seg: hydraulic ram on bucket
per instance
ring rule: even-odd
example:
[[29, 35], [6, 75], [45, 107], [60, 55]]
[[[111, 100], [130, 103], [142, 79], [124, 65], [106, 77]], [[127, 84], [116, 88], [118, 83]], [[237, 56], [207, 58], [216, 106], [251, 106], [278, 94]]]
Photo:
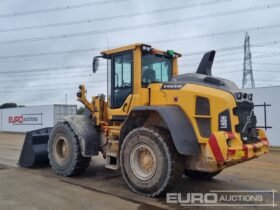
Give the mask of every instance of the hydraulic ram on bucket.
[[49, 128], [45, 128], [32, 131], [26, 133], [25, 141], [24, 142], [19, 160], [18, 165], [22, 166], [23, 167], [33, 167], [44, 166], [49, 164], [48, 153], [47, 149], [48, 145], [49, 135], [51, 131], [52, 127]]

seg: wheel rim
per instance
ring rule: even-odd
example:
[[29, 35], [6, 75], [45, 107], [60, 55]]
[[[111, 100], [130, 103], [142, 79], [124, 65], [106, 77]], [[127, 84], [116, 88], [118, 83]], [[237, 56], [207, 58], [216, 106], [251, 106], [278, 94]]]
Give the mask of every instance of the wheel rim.
[[69, 150], [69, 146], [67, 141], [65, 137], [61, 136], [56, 139], [56, 143], [54, 145], [54, 156], [56, 161], [60, 164], [62, 164], [68, 159], [70, 151]]
[[130, 165], [133, 173], [138, 179], [143, 180], [148, 180], [152, 178], [156, 171], [157, 162], [155, 153], [154, 152], [151, 147], [145, 144], [138, 144], [133, 148], [131, 153], [130, 154]]

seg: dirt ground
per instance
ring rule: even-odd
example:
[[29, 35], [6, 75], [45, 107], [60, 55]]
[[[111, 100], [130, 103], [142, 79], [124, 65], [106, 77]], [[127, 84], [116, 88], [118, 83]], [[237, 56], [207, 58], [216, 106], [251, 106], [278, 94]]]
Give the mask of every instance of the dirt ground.
[[[25, 135], [17, 134], [0, 133], [0, 209], [18, 209], [22, 210], [37, 209], [63, 209], [67, 210], [88, 209], [107, 210], [111, 209], [118, 210], [134, 209], [145, 210], [182, 209], [187, 208], [176, 204], [168, 205], [165, 197], [159, 198], [147, 198], [131, 192], [126, 185], [120, 172], [115, 172], [104, 168], [104, 159], [100, 156], [93, 159], [89, 168], [82, 176], [72, 178], [62, 177], [54, 175], [50, 167], [33, 169], [19, 168], [17, 163]], [[240, 164], [226, 169], [214, 179], [210, 181], [195, 181], [185, 178], [171, 191], [180, 193], [195, 192], [208, 192], [212, 190], [276, 190], [275, 201], [278, 206], [273, 209], [279, 208], [280, 170], [280, 152], [272, 151], [271, 152], [257, 159]], [[271, 209], [274, 207], [239, 207], [237, 209]], [[230, 207], [207, 207], [208, 209], [227, 209]], [[205, 209], [205, 207], [193, 207], [190, 209]], [[267, 201], [271, 202], [268, 194]]]

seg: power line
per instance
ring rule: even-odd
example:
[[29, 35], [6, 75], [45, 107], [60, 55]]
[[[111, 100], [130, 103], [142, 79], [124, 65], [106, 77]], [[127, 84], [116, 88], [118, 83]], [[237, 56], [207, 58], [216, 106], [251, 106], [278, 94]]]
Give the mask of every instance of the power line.
[[112, 3], [116, 3], [124, 1], [128, 1], [126, 0], [103, 0], [101, 1], [89, 2], [87, 3], [71, 5], [58, 7], [50, 8], [47, 9], [33, 10], [23, 12], [11, 13], [4, 14], [0, 15], [0, 18], [6, 18], [23, 16], [39, 14], [47, 13], [51, 12], [66, 11], [88, 7], [96, 6], [101, 5]]
[[[101, 51], [107, 48], [104, 46], [102, 47], [94, 48], [90, 48], [74, 50], [61, 51], [51, 52], [41, 52], [29, 54], [9, 55], [4, 56], [0, 56], [0, 59], [8, 59], [21, 58], [36, 57], [49, 56], [56, 55], [71, 54], [88, 52]], [[262, 47], [274, 45], [280, 45], [280, 40], [275, 40], [277, 41], [263, 42], [255, 44], [252, 44], [251, 47]], [[167, 43], [177, 41], [185, 41], [187, 37], [178, 37], [180, 38], [173, 39], [154, 41], [149, 41], [146, 43], [152, 44], [156, 43], [161, 42]], [[234, 46], [223, 48], [214, 49], [218, 52], [227, 51], [242, 49], [244, 49], [242, 45], [238, 46]], [[205, 50], [201, 51], [197, 51], [185, 53], [181, 54], [184, 56], [188, 56], [201, 55], [205, 53]], [[117, 46], [112, 46], [115, 47], [119, 47]]]
[[[65, 85], [62, 86], [64, 87], [55, 88], [39, 89], [35, 88], [37, 89], [31, 88], [33, 89], [26, 89], [18, 88], [18, 87], [14, 89], [11, 89], [10, 87], [6, 90], [0, 89], [0, 92], [18, 92], [33, 91], [31, 92], [38, 91], [53, 91], [64, 90], [68, 89], [71, 90], [75, 89], [78, 90], [78, 85], [80, 84], [78, 84], [74, 86], [65, 87]], [[94, 88], [96, 88], [96, 86], [87, 86], [87, 89]], [[98, 83], [100, 82], [95, 82]]]
[[[79, 75], [74, 77], [64, 73], [63, 71], [63, 74], [66, 75], [62, 78], [60, 78], [49, 76], [45, 78], [40, 78], [36, 80], [37, 83], [45, 81], [50, 81], [48, 80], [54, 81], [64, 79], [64, 80], [69, 78], [72, 79], [71, 84], [73, 83], [73, 80], [78, 79], [80, 80], [80, 78], [87, 77], [87, 81], [91, 80], [92, 78], [94, 83], [98, 81], [99, 82], [105, 82], [105, 80], [94, 80], [101, 77], [99, 76], [105, 76], [107, 72], [102, 73], [92, 77], [90, 77], [86, 75]], [[14, 82], [12, 83], [16, 84], [20, 85], [21, 82], [25, 82], [28, 80], [22, 80], [16, 79], [18, 80], [7, 80], [1, 81], [2, 85], [4, 83], [9, 83]], [[241, 72], [241, 70], [232, 70], [234, 71], [230, 71], [216, 72], [215, 75], [217, 74], [221, 74], [236, 73]], [[280, 71], [262, 70], [256, 70], [254, 71], [261, 72], [269, 72], [280, 73]], [[40, 84], [40, 86], [48, 86], [57, 85], [55, 84], [51, 84], [47, 83], [49, 84]], [[59, 82], [58, 84], [64, 84], [60, 82]], [[240, 64], [239, 64], [240, 66], [242, 65]], [[5, 87], [0, 87], [3, 88]]]
[[[83, 82], [76, 81], [75, 83], [71, 81], [72, 82], [67, 82], [61, 83], [63, 82], [48, 84], [50, 83], [46, 84], [39, 84], [26, 86], [25, 88], [30, 88], [43, 87], [49, 87], [54, 86], [60, 88], [61, 86], [63, 87], [67, 86], [67, 85], [72, 87], [72, 86], [77, 88], [78, 90], [78, 86]], [[16, 86], [12, 86], [8, 85], [10, 86], [2, 87], [0, 88], [9, 89], [18, 89], [20, 88]], [[101, 80], [98, 80], [94, 81], [94, 83], [104, 83], [107, 81]], [[25, 90], [27, 89], [23, 89]]]
[[68, 75], [74, 76], [84, 74], [90, 76], [91, 76], [92, 73], [87, 70], [89, 69], [81, 69], [80, 71], [76, 71], [66, 72], [65, 71], [59, 72], [50, 72], [51, 70], [50, 71], [38, 72], [33, 72], [26, 74], [25, 72], [13, 74], [2, 74], [5, 75], [1, 78], [0, 79], [3, 79], [3, 77], [10, 78], [18, 78], [16, 77], [24, 78], [29, 77], [27, 78], [33, 77], [31, 78], [35, 77], [34, 79], [36, 79], [36, 77], [50, 77], [48, 76], [53, 73], [56, 76], [63, 76], [67, 74]]
[[[261, 55], [253, 56], [253, 59], [266, 58], [277, 56], [280, 56], [280, 52], [273, 52], [275, 53]], [[226, 59], [213, 61], [216, 63], [224, 63], [238, 61], [243, 60], [243, 58], [229, 58], [231, 59]], [[189, 66], [195, 66], [198, 64], [196, 63], [191, 63], [187, 64], [183, 64], [181, 65], [182, 67]]]
[[50, 52], [41, 52], [29, 54], [25, 54], [13, 55], [0, 56], [0, 59], [4, 59], [21, 58], [36, 57], [49, 56], [53, 55], [68, 54], [80, 53], [96, 51], [100, 51], [105, 49], [105, 47], [100, 47], [102, 48], [91, 48], [75, 50], [62, 51]]
[[224, 74], [237, 73], [243, 72], [240, 70], [235, 70], [233, 71], [227, 71], [219, 72], [215, 73], [215, 75]]
[[[61, 85], [63, 90], [66, 87], [68, 90], [68, 88], [72, 89], [75, 88], [77, 89], [79, 84], [82, 82], [76, 82], [76, 84], [73, 84], [73, 82], [63, 82], [65, 83], [58, 82], [60, 83], [46, 84], [33, 85], [26, 87], [20, 87], [22, 88], [9, 86], [5, 87], [1, 87], [1, 89], [3, 89], [14, 90], [14, 89], [22, 91], [33, 91], [50, 90], [58, 90], [57, 88], [61, 89], [61, 87], [60, 87]], [[227, 71], [219, 72], [215, 73], [215, 75], [226, 74], [235, 73], [239, 73], [243, 71], [241, 70], [236, 70], [232, 71]], [[260, 70], [256, 70], [256, 72], [269, 72], [280, 73], [280, 71], [272, 71]], [[57, 87], [56, 89], [50, 88], [52, 89], [46, 88], [48, 89], [37, 89], [38, 86], [39, 87], [51, 87], [53, 86]], [[103, 80], [96, 80], [92, 82], [95, 84], [96, 83], [104, 83], [107, 81]], [[5, 92], [7, 91], [3, 90], [3, 92]], [[25, 88], [30, 88], [28, 89]], [[69, 86], [67, 87], [65, 86]], [[36, 89], [34, 89], [35, 87]]]
[[273, 79], [255, 79], [256, 81], [267, 82], [280, 82], [280, 80], [275, 79], [277, 80]]
[[38, 72], [54, 70], [65, 70], [72, 69], [87, 68], [92, 66], [93, 65], [86, 64], [83, 64], [79, 65], [73, 65], [57, 67], [38, 68], [34, 69], [25, 69], [13, 71], [0, 71], [0, 74], [4, 74], [2, 73], [8, 74], [21, 73], [25, 72], [23, 73], [34, 72]]
[[[112, 20], [127, 18], [135, 17], [145, 15], [161, 13], [187, 9], [187, 8], [191, 8], [200, 6], [204, 6], [222, 3], [231, 1], [233, 0], [213, 0], [207, 2], [192, 4], [182, 5], [174, 7], [153, 10], [142, 12], [131, 13], [119, 15], [89, 19], [79, 20], [75, 21], [71, 21], [41, 25], [29, 26], [12, 28], [8, 29], [2, 29], [1, 28], [0, 33], [5, 32], [9, 32], [26, 30], [37, 29], [46, 28], [57, 27], [74, 25], [81, 24], [86, 24], [96, 22]], [[194, 17], [190, 19], [192, 19], [196, 20], [197, 19]], [[200, 17], [204, 18], [204, 15]], [[197, 18], [200, 19], [198, 16]]]
[[[73, 79], [70, 81], [77, 79], [85, 78], [89, 80], [90, 79], [94, 79], [97, 77], [92, 77], [88, 75], [84, 74], [86, 75], [69, 75], [64, 73], [63, 77], [51, 76], [45, 75], [47, 76], [42, 77], [41, 75], [35, 75], [37, 76], [41, 76], [41, 77], [36, 79], [36, 82], [39, 83], [43, 81], [54, 81], [58, 80]], [[28, 79], [24, 78], [14, 79], [10, 79], [4, 78], [6, 79], [0, 78], [4, 80], [0, 80], [1, 84], [6, 83], [12, 83], [10, 84], [17, 83], [15, 84], [21, 83], [19, 82], [25, 83], [31, 80], [29, 76]], [[34, 79], [33, 77], [32, 75], [32, 79]], [[99, 74], [98, 76], [100, 76]]]
[[[14, 44], [21, 43], [38, 41], [51, 40], [57, 39], [70, 38], [84, 36], [89, 36], [98, 34], [115, 32], [122, 31], [137, 29], [155, 27], [166, 25], [183, 23], [189, 21], [197, 19], [202, 17], [207, 19], [213, 17], [218, 17], [222, 16], [235, 14], [255, 11], [260, 10], [273, 8], [280, 7], [280, 3], [276, 4], [266, 5], [262, 6], [249, 8], [238, 10], [236, 10], [225, 12], [202, 16], [189, 18], [177, 19], [170, 20], [152, 23], [136, 25], [132, 26], [126, 26], [106, 29], [86, 32], [76, 33], [57, 35], [41, 37], [37, 37], [22, 39], [14, 40], [2, 41], [1, 40], [0, 45]], [[249, 29], [250, 31], [254, 30], [253, 31], [265, 29], [279, 27], [280, 25], [280, 24], [274, 24], [276, 25], [271, 25], [267, 26], [264, 28], [260, 27], [256, 27]], [[241, 31], [244, 32], [244, 30]]]
[[[268, 25], [253, 27], [245, 29], [239, 29], [228, 31], [221, 32], [208, 34], [197, 35], [193, 36], [189, 36], [183, 37], [179, 39], [168, 39], [157, 41], [148, 42], [148, 43], [165, 44], [166, 42], [170, 42], [170, 43], [174, 42], [179, 42], [189, 40], [206, 38], [211, 37], [221, 36], [226, 35], [234, 34], [245, 33], [248, 31], [252, 32], [257, 31], [268, 29], [271, 29], [280, 27], [280, 24], [276, 24], [274, 25]], [[275, 45], [279, 44], [280, 42], [278, 41], [274, 41], [276, 42]], [[201, 54], [201, 52], [203, 53], [206, 51], [199, 51]]]
[[[57, 89], [50, 88], [52, 89], [46, 88], [48, 89], [39, 89], [36, 87], [49, 87], [54, 86], [59, 88], [60, 89], [64, 89], [66, 85], [74, 85], [74, 87], [68, 87], [65, 89], [71, 89], [79, 87], [77, 86], [82, 82], [76, 82], [75, 86], [73, 83], [74, 82], [67, 82], [63, 83], [59, 82], [60, 83], [46, 84], [34, 85], [27, 87], [10, 87], [12, 86], [6, 87], [1, 87], [1, 89], [7, 88], [9, 90], [14, 90], [14, 89], [22, 91], [33, 91], [50, 90], [59, 90], [56, 88]], [[216, 75], [233, 73], [239, 73], [243, 71], [241, 70], [236, 70], [232, 71], [228, 71], [218, 72], [214, 74]], [[275, 71], [259, 70], [255, 70], [253, 71], [260, 72], [269, 72], [280, 73], [280, 71]], [[105, 83], [105, 80], [96, 80], [92, 82], [95, 83]], [[32, 88], [30, 89], [25, 89], [27, 88]], [[4, 89], [3, 92], [6, 92]], [[61, 85], [62, 87], [62, 88], [60, 87]], [[34, 89], [35, 88], [37, 89]]]
[[[55, 70], [66, 70], [77, 69], [86, 68], [90, 68], [93, 66], [90, 64], [79, 64], [77, 65], [71, 65], [55, 67], [34, 68], [32, 69], [13, 70], [7, 71], [0, 71], [0, 74], [23, 74], [33, 72], [47, 72]], [[274, 53], [262, 55], [255, 56], [252, 58], [266, 58], [280, 55], [280, 52], [274, 52]], [[234, 59], [230, 59], [218, 60], [214, 62], [216, 63], [223, 63], [241, 60], [243, 58], [232, 58]], [[198, 64], [196, 63], [193, 63], [189, 64], [183, 64], [179, 65], [182, 67], [189, 66], [193, 66]], [[106, 66], [104, 65], [99, 65], [102, 66]]]
[[[261, 47], [274, 45], [278, 45], [280, 44], [280, 40], [276, 40], [276, 41], [263, 42], [255, 44], [252, 44], [251, 47]], [[222, 48], [216, 49], [217, 52], [228, 51], [236, 50], [241, 49], [243, 49], [244, 46], [240, 45], [238, 46], [234, 46]], [[205, 49], [204, 51], [197, 51], [188, 53], [184, 53], [183, 56], [187, 56], [200, 55], [204, 53], [205, 53]], [[1, 56], [0, 58], [1, 60]]]
[[[221, 74], [226, 74], [237, 73], [241, 74], [239, 73], [243, 72], [243, 70], [231, 70], [233, 71], [228, 71], [218, 72], [214, 73], [214, 75]], [[254, 68], [254, 72], [264, 73], [268, 73], [266, 72], [271, 73], [280, 73], [280, 71], [274, 70], [276, 71], [272, 70], [255, 70]]]
[[219, 66], [221, 65], [216, 66], [214, 62], [215, 68], [214, 69], [228, 68], [230, 68], [235, 66], [239, 66], [242, 64], [238, 63], [229, 65], [223, 65]]
[[[85, 81], [83, 82], [78, 82], [72, 83], [74, 82], [69, 82], [54, 84], [47, 84], [35, 85], [22, 87], [8, 86], [10, 87], [1, 87], [0, 92], [18, 92], [33, 91], [31, 92], [38, 91], [58, 91], [67, 89], [74, 90], [78, 90], [80, 84], [84, 83]], [[93, 82], [89, 81], [91, 85], [88, 85], [86, 86], [88, 90], [92, 88], [95, 88], [96, 90], [96, 85], [92, 85], [93, 84], [97, 84], [104, 83], [107, 81], [101, 80], [97, 80]], [[72, 93], [75, 94], [75, 92]], [[47, 88], [42, 88], [45, 87]], [[86, 82], [88, 82], [87, 80]], [[6, 88], [6, 90], [4, 89]]]
[[[92, 76], [93, 75], [69, 75], [64, 73], [63, 77], [52, 76], [48, 76], [36, 78], [36, 83], [40, 83], [46, 81], [52, 81], [50, 82], [57, 81], [63, 81], [71, 79], [71, 83], [72, 82], [78, 79], [80, 82], [82, 77], [82, 79], [86, 79], [88, 81], [90, 80], [95, 82], [97, 78], [99, 79], [101, 78], [106, 79], [105, 75], [106, 77], [107, 72], [105, 72], [103, 73]], [[30, 81], [34, 81], [35, 78], [31, 78], [30, 77], [26, 78], [8, 79], [7, 78], [0, 80], [1, 84], [8, 83], [12, 86], [12, 85], [17, 84], [25, 83]], [[37, 75], [35, 76], [39, 76], [41, 75]]]
[[280, 73], [280, 71], [278, 70], [255, 70], [253, 71], [260, 72], [265, 72], [276, 73]]
[[[268, 54], [274, 52], [272, 51], [254, 51], [256, 50], [252, 51], [252, 54]], [[274, 49], [273, 48], [273, 50], [274, 50]]]
[[[31, 78], [35, 77], [34, 80], [37, 77], [49, 77], [50, 74], [52, 74], [48, 71], [43, 71], [45, 72], [32, 72], [28, 74], [25, 73], [25, 72], [13, 74], [6, 74], [2, 77], [0, 79], [5, 79], [3, 77], [11, 78], [17, 77], [24, 78], [29, 77], [27, 78], [33, 77]], [[92, 73], [89, 72], [88, 69], [81, 69], [81, 71], [69, 72], [66, 73], [65, 71], [61, 72], [54, 72], [54, 74], [56, 77], [59, 76], [63, 76], [67, 74], [68, 75], [74, 76], [84, 74], [90, 76]]]
[[[223, 74], [238, 73], [243, 72], [243, 70], [235, 70], [231, 71], [227, 71], [213, 73], [216, 75], [219, 74]], [[255, 70], [254, 68], [254, 72], [259, 72], [264, 73], [268, 72], [273, 73], [280, 73], [280, 71], [274, 70], [276, 71], [270, 70]], [[256, 80], [258, 80], [257, 78]]]
[[276, 66], [280, 65], [280, 63], [276, 63], [262, 62], [263, 63], [254, 62], [254, 66], [255, 64], [260, 65], [278, 65]]

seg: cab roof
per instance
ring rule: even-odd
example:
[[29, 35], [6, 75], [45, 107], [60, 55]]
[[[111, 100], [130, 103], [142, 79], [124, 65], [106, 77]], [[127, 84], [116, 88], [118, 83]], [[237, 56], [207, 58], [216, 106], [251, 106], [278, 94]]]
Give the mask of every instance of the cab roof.
[[[143, 46], [147, 46], [152, 47], [151, 45], [143, 43], [136, 43], [134, 44], [125, 46], [112, 49], [104, 51], [101, 52], [102, 55], [109, 55], [122, 52], [130, 50], [135, 50], [138, 46], [142, 47]], [[166, 53], [165, 51], [152, 48], [154, 50], [157, 52], [162, 53]], [[177, 57], [181, 57], [181, 54], [180, 54], [176, 52], [176, 54], [179, 56]]]
[[126, 51], [130, 50], [134, 50], [136, 47], [145, 45], [147, 44], [141, 43], [138, 43], [134, 44], [125, 46], [112, 49], [104, 51], [103, 51], [100, 53], [104, 55], [108, 55], [112, 54]]

